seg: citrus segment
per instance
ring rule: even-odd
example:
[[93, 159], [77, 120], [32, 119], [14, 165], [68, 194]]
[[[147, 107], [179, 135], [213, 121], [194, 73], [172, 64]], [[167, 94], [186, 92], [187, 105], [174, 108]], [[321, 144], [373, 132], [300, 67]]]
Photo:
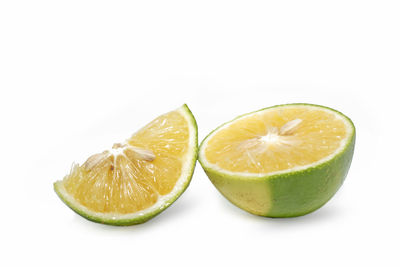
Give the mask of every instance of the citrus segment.
[[167, 207], [182, 193], [187, 186], [192, 176], [197, 155], [197, 127], [194, 119], [186, 105], [179, 109], [160, 116], [141, 129], [124, 142], [114, 144], [111, 149], [89, 157], [83, 165], [75, 164], [70, 173], [61, 181], [55, 182], [55, 189], [58, 194], [67, 205], [80, 214], [95, 221], [113, 224], [132, 224], [142, 222], [154, 216]]
[[183, 163], [181, 158], [188, 152], [189, 128], [185, 118], [180, 114], [176, 112], [171, 112], [157, 118], [135, 134], [128, 140], [128, 144], [133, 146], [146, 148], [152, 151], [155, 155], [154, 161], [140, 161], [139, 163], [144, 171], [143, 175], [147, 177], [148, 180], [152, 182], [158, 193], [162, 195], [170, 192], [174, 186], [177, 180], [180, 176]]

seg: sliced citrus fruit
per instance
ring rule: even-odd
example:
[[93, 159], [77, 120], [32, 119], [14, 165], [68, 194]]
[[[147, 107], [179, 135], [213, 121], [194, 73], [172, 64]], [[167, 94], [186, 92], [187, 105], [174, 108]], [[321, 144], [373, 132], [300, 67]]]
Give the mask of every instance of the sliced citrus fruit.
[[292, 217], [306, 214], [315, 210], [323, 205], [332, 197], [342, 184], [347, 174], [352, 159], [355, 142], [355, 129], [351, 120], [339, 112], [326, 107], [308, 104], [289, 104], [271, 107], [241, 116], [219, 127], [208, 135], [203, 141], [199, 150], [199, 161], [213, 184], [229, 201], [248, 212], [259, 215], [271, 217]]
[[144, 127], [123, 143], [115, 143], [111, 149], [89, 157], [83, 165], [74, 164], [71, 171], [63, 180], [54, 183], [54, 188], [59, 197], [73, 210], [85, 218], [97, 222], [114, 225], [130, 225], [145, 222], [161, 212], [173, 203], [183, 192], [189, 184], [193, 173], [197, 156], [197, 127], [194, 117], [187, 106], [185, 105], [178, 109], [160, 116]]

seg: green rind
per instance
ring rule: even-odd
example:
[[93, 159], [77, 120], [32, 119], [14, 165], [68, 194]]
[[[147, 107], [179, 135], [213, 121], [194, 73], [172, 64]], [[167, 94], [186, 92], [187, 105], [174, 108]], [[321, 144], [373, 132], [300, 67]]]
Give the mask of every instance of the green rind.
[[323, 106], [301, 103], [274, 106], [239, 116], [233, 120], [220, 126], [209, 134], [202, 142], [200, 146], [200, 152], [204, 143], [210, 135], [225, 125], [241, 117], [267, 109], [289, 105], [309, 105], [331, 110], [339, 114], [349, 122], [353, 130], [349, 139], [342, 151], [337, 154], [331, 159], [315, 166], [305, 169], [293, 172], [283, 173], [261, 177], [256, 176], [252, 177], [227, 174], [206, 166], [201, 154], [199, 156], [199, 161], [210, 180], [219, 191], [231, 202], [237, 206], [253, 214], [269, 217], [293, 217], [307, 214], [321, 207], [335, 194], [342, 184], [346, 176], [350, 166], [354, 150], [355, 142], [355, 129], [354, 125], [350, 119], [338, 111]]
[[138, 212], [137, 215], [131, 218], [124, 219], [118, 218], [118, 214], [113, 218], [109, 218], [109, 216], [104, 216], [99, 213], [95, 213], [86, 211], [84, 207], [80, 207], [68, 199], [67, 194], [63, 194], [63, 186], [62, 181], [58, 181], [53, 184], [55, 191], [59, 197], [68, 207], [81, 216], [93, 222], [117, 226], [126, 226], [144, 223], [159, 214], [166, 209], [180, 197], [190, 184], [194, 171], [198, 155], [198, 128], [197, 123], [191, 111], [185, 103], [182, 107], [189, 116], [190, 122], [193, 127], [195, 131], [195, 142], [193, 151], [193, 155], [190, 166], [190, 171], [181, 190], [165, 202], [165, 204], [156, 209], [149, 212]]

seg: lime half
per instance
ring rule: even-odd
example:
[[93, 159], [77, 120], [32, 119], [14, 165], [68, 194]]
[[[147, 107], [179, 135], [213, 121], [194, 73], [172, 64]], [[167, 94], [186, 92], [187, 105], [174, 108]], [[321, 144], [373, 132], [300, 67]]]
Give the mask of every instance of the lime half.
[[308, 104], [287, 104], [264, 109], [244, 115], [222, 125], [208, 135], [203, 141], [199, 150], [199, 161], [211, 181], [220, 192], [231, 202], [242, 209], [254, 214], [271, 217], [292, 217], [306, 214], [317, 209], [326, 203], [342, 185], [350, 166], [353, 154], [355, 142], [355, 127], [349, 118], [337, 111], [326, 107]]

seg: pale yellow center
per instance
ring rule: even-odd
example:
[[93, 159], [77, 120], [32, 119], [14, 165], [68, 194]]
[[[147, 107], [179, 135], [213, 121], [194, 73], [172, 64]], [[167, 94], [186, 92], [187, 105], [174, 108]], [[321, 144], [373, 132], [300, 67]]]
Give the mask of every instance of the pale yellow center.
[[189, 128], [185, 117], [178, 111], [174, 111], [159, 117], [140, 130], [124, 143], [114, 145], [112, 149], [103, 152], [92, 156], [81, 166], [76, 166], [63, 181], [66, 191], [81, 204], [93, 211], [107, 213], [125, 214], [139, 211], [154, 205], [161, 196], [169, 193], [174, 187], [181, 174], [184, 156], [187, 152], [189, 144]]
[[260, 174], [281, 171], [314, 163], [330, 155], [336, 151], [347, 136], [347, 127], [343, 120], [332, 112], [326, 111], [324, 109], [298, 105], [296, 106], [286, 106], [263, 110], [237, 120], [213, 134], [209, 140], [205, 149], [205, 156], [208, 162], [228, 171]]

